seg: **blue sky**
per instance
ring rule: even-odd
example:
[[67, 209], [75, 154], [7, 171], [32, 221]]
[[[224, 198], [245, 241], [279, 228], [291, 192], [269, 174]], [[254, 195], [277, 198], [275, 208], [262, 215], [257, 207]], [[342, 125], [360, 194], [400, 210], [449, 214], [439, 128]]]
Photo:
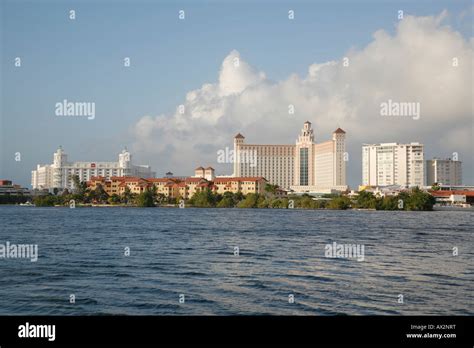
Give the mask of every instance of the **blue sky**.
[[[72, 160], [114, 160], [123, 146], [133, 146], [134, 140], [129, 129], [145, 115], [172, 114], [189, 91], [200, 88], [203, 84], [217, 81], [222, 60], [235, 48], [256, 70], [263, 70], [270, 81], [282, 81], [292, 74], [306, 75], [309, 65], [342, 58], [348, 50], [366, 47], [373, 39], [373, 33], [381, 28], [393, 34], [398, 9], [417, 16], [437, 15], [445, 9], [450, 13], [449, 25], [467, 39], [472, 37], [472, 27], [458, 18], [472, 6], [470, 1], [326, 1], [186, 1], [3, 1], [1, 5], [1, 88], [1, 145], [0, 178], [9, 178], [20, 184], [29, 186], [31, 171], [39, 163], [50, 163], [55, 149], [61, 144]], [[64, 99], [95, 102], [97, 116], [93, 121], [77, 118], [59, 118], [54, 115], [54, 104]], [[184, 171], [203, 163], [193, 163], [182, 168], [175, 168], [169, 163], [136, 153], [136, 162], [150, 162], [159, 175], [170, 169], [185, 176]], [[357, 185], [360, 181], [360, 164], [354, 159], [354, 169], [349, 171], [349, 185]], [[15, 68], [13, 64], [15, 57], [22, 57], [22, 68]], [[183, 22], [177, 18], [179, 9], [186, 10], [186, 18]], [[67, 17], [70, 9], [75, 9], [77, 18], [73, 22]], [[287, 15], [289, 9], [295, 10], [295, 21], [289, 21]], [[123, 68], [123, 57], [130, 57], [132, 66]], [[15, 152], [21, 152], [21, 162], [15, 162]], [[297, 123], [292, 133], [296, 137], [301, 125]], [[470, 162], [465, 164], [465, 172], [472, 167]], [[308, 120], [317, 115], [307, 115]]]

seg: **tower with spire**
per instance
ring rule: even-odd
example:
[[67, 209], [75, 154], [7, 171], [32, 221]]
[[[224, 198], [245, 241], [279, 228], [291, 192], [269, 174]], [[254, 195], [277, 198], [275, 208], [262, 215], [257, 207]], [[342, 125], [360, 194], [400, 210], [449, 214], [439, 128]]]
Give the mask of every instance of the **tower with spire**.
[[[345, 149], [346, 132], [339, 127], [334, 131], [330, 140], [315, 143], [315, 134], [310, 121], [305, 121], [294, 145], [275, 145], [249, 144], [244, 142], [244, 136], [239, 133], [234, 137], [234, 177], [263, 177], [271, 184], [300, 193], [309, 192], [318, 192], [329, 193], [335, 191], [343, 191], [347, 190], [346, 181], [346, 165], [347, 161]], [[250, 152], [255, 155], [256, 163], [248, 163], [243, 155]]]

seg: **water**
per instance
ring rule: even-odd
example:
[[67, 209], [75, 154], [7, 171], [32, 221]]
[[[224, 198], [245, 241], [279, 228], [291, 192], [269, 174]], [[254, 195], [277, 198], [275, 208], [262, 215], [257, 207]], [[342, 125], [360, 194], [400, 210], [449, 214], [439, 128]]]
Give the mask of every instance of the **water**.
[[[0, 259], [0, 315], [81, 315], [104, 314], [148, 315], [344, 315], [474, 315], [474, 279], [472, 223], [472, 212], [408, 212], [221, 209], [113, 208], [42, 208], [3, 206], [0, 210], [0, 243], [38, 244], [39, 256], [37, 263], [24, 259]], [[334, 241], [338, 243], [364, 244], [365, 260], [325, 258], [325, 245]], [[76, 304], [69, 304], [70, 293], [76, 296]], [[288, 303], [288, 294], [294, 294], [295, 303]], [[185, 304], [179, 303], [179, 294], [185, 294]], [[404, 304], [397, 303], [399, 293], [404, 296]], [[455, 257], [451, 249], [459, 247], [459, 255]], [[240, 256], [233, 256], [236, 245], [240, 250]], [[130, 247], [130, 256], [124, 256], [125, 247]]]

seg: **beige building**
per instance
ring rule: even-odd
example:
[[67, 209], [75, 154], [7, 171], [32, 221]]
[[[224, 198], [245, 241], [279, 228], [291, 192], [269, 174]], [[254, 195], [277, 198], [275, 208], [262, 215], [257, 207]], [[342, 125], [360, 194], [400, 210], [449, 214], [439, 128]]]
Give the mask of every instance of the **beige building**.
[[129, 188], [131, 193], [135, 193], [138, 194], [143, 192], [152, 185], [149, 181], [142, 178], [136, 177], [114, 177], [108, 178], [100, 176], [92, 177], [87, 183], [89, 189], [94, 190], [100, 185], [109, 196], [115, 194], [120, 195], [124, 193], [127, 186]]
[[213, 182], [213, 191], [219, 194], [223, 194], [226, 192], [230, 192], [235, 193], [240, 192], [245, 195], [252, 193], [264, 194], [266, 181], [263, 177], [243, 177], [221, 178], [217, 177]]
[[154, 178], [126, 177], [113, 177], [109, 178], [101, 177], [93, 177], [88, 182], [89, 189], [95, 190], [100, 184], [106, 193], [110, 196], [114, 194], [123, 195], [127, 187], [134, 194], [139, 194], [148, 189], [156, 188], [156, 194], [162, 194], [167, 198], [189, 199], [197, 192], [205, 189], [209, 189], [215, 193], [222, 194], [229, 192], [235, 193], [240, 192], [245, 195], [251, 193], [258, 193], [263, 194], [265, 189], [266, 180], [261, 177], [245, 177], [241, 178], [231, 177], [215, 177], [213, 168], [210, 167], [209, 174], [204, 169], [203, 176], [210, 175], [214, 180], [208, 180], [204, 177], [189, 177], [181, 179], [175, 178]]
[[284, 189], [290, 189], [296, 192], [328, 192], [333, 190], [342, 191], [347, 190], [346, 179], [345, 140], [345, 132], [339, 128], [332, 133], [332, 139], [321, 143], [315, 143], [313, 130], [310, 122], [306, 121], [294, 145], [266, 145], [246, 144], [244, 136], [239, 133], [234, 138], [234, 177], [264, 177], [270, 184], [275, 184]]
[[204, 178], [209, 181], [212, 181], [215, 177], [215, 172], [214, 168], [210, 167], [204, 168], [201, 166], [197, 168], [196, 167], [194, 177], [199, 178]]
[[[235, 193], [240, 192], [245, 195], [249, 193], [256, 193], [263, 194], [265, 190], [266, 179], [262, 177], [216, 177], [214, 168], [210, 167], [204, 168], [201, 166], [195, 169], [195, 176], [192, 178], [186, 178], [184, 181], [189, 188], [191, 193], [190, 198], [195, 191], [200, 189], [203, 187], [209, 187], [214, 193], [223, 194], [226, 192], [230, 192]], [[194, 187], [192, 180], [198, 180]], [[207, 181], [209, 185], [205, 185]]]

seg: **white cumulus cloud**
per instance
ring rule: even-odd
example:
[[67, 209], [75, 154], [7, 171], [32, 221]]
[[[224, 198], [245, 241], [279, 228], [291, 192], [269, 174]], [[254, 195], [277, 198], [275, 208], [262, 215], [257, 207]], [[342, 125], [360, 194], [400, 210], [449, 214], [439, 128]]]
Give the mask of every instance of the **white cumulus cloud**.
[[[333, 130], [340, 127], [347, 131], [350, 184], [360, 183], [360, 156], [362, 142], [402, 142], [419, 141], [426, 144], [427, 156], [448, 156], [454, 152], [459, 153], [466, 173], [472, 164], [472, 92], [474, 39], [466, 39], [443, 22], [446, 16], [445, 11], [438, 16], [419, 17], [407, 16], [399, 22], [393, 35], [381, 30], [374, 33], [372, 42], [362, 49], [348, 51], [344, 57], [335, 57], [333, 61], [314, 63], [308, 67], [308, 75], [301, 77], [294, 74], [281, 81], [272, 81], [245, 61], [235, 49], [223, 61], [217, 82], [204, 84], [201, 88], [188, 92], [183, 102], [184, 113], [177, 106], [176, 113], [142, 117], [133, 127], [134, 142], [133, 150], [142, 152], [160, 174], [169, 169], [184, 175], [192, 174], [193, 168], [201, 164], [215, 166], [223, 173], [231, 174], [231, 166], [218, 166], [216, 151], [232, 145], [233, 137], [238, 131], [244, 134], [248, 143], [294, 143], [304, 120], [311, 120], [315, 129], [316, 142], [329, 139]], [[384, 117], [380, 115], [380, 104], [388, 100], [420, 103], [421, 114], [419, 121], [409, 117]], [[296, 109], [294, 114], [287, 113], [290, 103]], [[466, 181], [473, 181], [466, 174]], [[455, 60], [459, 65], [453, 66]]]

